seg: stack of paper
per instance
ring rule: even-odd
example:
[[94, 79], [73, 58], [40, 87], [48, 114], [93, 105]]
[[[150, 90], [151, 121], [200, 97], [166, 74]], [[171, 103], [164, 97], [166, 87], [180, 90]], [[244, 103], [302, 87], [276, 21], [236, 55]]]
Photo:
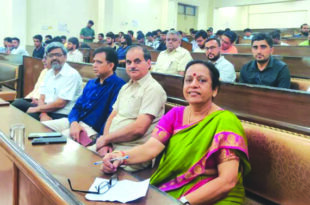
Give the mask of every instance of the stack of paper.
[[[138, 199], [145, 196], [147, 192], [149, 185], [149, 179], [139, 182], [132, 181], [126, 180], [119, 181], [106, 192], [102, 194], [86, 194], [85, 198], [88, 200], [95, 201], [116, 201], [124, 203]], [[91, 186], [89, 190], [90, 191], [97, 191], [96, 187], [103, 182], [108, 182], [109, 180], [108, 179], [96, 178], [94, 182]]]

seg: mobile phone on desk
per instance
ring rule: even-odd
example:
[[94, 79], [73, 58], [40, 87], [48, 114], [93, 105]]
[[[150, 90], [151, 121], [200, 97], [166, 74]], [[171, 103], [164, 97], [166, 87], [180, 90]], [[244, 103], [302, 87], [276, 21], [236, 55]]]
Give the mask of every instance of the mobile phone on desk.
[[28, 135], [28, 139], [41, 138], [50, 138], [61, 137], [62, 135], [61, 133], [57, 132], [50, 132], [46, 133], [31, 133]]
[[67, 141], [67, 137], [63, 136], [62, 137], [46, 138], [37, 138], [32, 141], [32, 145], [36, 145], [49, 144], [59, 144], [66, 143]]

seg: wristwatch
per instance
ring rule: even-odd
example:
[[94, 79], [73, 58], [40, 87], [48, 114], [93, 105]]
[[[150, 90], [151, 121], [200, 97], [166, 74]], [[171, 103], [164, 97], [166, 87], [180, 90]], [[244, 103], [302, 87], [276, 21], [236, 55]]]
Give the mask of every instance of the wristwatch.
[[185, 196], [184, 196], [180, 198], [180, 201], [185, 205], [190, 205], [189, 201], [187, 200]]

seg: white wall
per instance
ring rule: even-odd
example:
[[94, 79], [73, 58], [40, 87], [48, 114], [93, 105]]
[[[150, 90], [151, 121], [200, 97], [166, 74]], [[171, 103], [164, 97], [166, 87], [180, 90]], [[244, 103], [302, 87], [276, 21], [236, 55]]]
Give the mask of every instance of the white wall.
[[37, 34], [45, 35], [50, 33], [52, 36], [59, 35], [66, 35], [67, 37], [78, 36], [81, 28], [85, 27], [87, 23], [90, 19], [94, 21], [95, 25], [92, 27], [97, 30], [98, 23], [98, 0], [49, 0], [51, 1], [43, 0], [27, 0], [27, 43], [32, 45], [32, 37]]
[[214, 25], [215, 29], [223, 29], [228, 27], [234, 30], [242, 30], [248, 27], [251, 28], [298, 28], [301, 24], [306, 23], [310, 23], [310, 0], [306, 0], [302, 1], [291, 1], [276, 3], [246, 6], [230, 7], [216, 8], [214, 11]]

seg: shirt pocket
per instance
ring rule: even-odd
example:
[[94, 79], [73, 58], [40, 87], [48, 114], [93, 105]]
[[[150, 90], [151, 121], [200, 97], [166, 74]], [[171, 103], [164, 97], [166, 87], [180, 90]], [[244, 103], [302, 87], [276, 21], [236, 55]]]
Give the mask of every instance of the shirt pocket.
[[130, 118], [136, 118], [139, 114], [140, 109], [142, 104], [142, 96], [138, 95], [129, 95], [125, 100], [124, 98], [120, 101], [119, 108], [119, 113], [124, 116]]

